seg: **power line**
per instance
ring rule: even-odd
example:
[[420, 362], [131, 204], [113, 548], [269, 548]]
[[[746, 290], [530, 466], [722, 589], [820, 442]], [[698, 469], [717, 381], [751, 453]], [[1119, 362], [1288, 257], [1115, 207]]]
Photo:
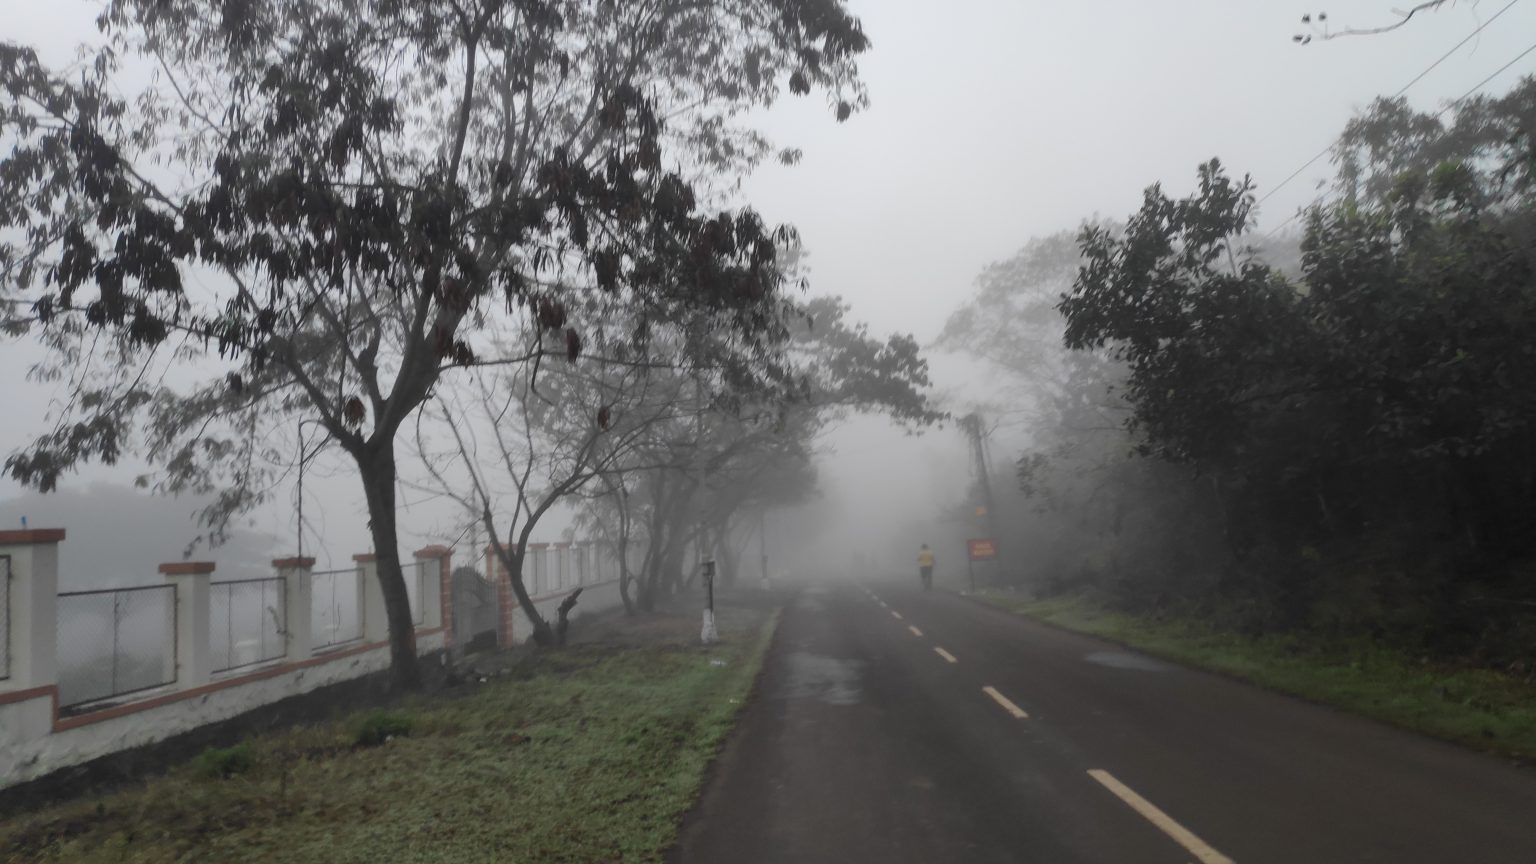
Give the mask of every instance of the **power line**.
[[1526, 56], [1536, 50], [1535, 42], [1520, 54], [1481, 81], [1461, 96], [1444, 107], [1433, 116], [1437, 119], [1448, 110], [1466, 99], [1496, 77], [1511, 67]]
[[1430, 72], [1462, 47], [1516, 4], [1519, 0], [1512, 0], [1506, 6], [1501, 9], [1435, 61], [1428, 67], [1396, 92], [1392, 98], [1400, 96]]
[[[1516, 4], [1520, 0], [1511, 0], [1508, 4], [1480, 25], [1454, 46], [1443, 54], [1407, 83], [1397, 90], [1390, 98], [1396, 98], [1402, 95], [1410, 88], [1456, 52]], [[1331, 143], [1258, 199], [1255, 204], [1261, 204], [1300, 175], [1333, 149]]]
[[[1518, 55], [1482, 80], [1464, 93], [1441, 108], [1433, 117], [1437, 119], [1466, 100], [1495, 78], [1513, 66], [1522, 59], [1536, 50], [1535, 42]], [[1298, 212], [1270, 231], [1265, 234], [1266, 238], [1272, 237], [1300, 216]]]

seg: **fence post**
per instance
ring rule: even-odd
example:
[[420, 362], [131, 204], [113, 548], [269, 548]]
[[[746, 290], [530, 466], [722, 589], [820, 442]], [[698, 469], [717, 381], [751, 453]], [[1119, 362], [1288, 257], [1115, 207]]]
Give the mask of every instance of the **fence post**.
[[184, 690], [207, 683], [211, 678], [210, 621], [210, 578], [215, 569], [215, 562], [196, 562], [183, 561], [162, 563], [158, 571], [175, 586], [175, 622], [177, 686]]
[[[498, 614], [498, 646], [509, 647], [514, 644], [514, 611], [518, 605], [512, 590], [509, 572], [492, 547], [487, 547], [488, 579], [495, 588]], [[524, 572], [527, 573], [529, 558], [525, 555]], [[532, 588], [525, 582], [525, 586], [532, 594]], [[530, 548], [535, 544], [529, 544]]]
[[285, 659], [290, 662], [308, 659], [313, 653], [313, 635], [312, 631], [313, 611], [312, 599], [313, 587], [311, 575], [315, 561], [314, 557], [287, 557], [272, 560], [272, 564], [283, 581], [285, 602], [284, 615], [284, 626], [286, 633]]
[[554, 546], [556, 553], [557, 565], [555, 591], [563, 591], [567, 588], [571, 567], [571, 550], [572, 544], [568, 542], [556, 542]]
[[389, 627], [382, 589], [379, 577], [375, 553], [363, 553], [352, 556], [359, 568], [362, 587], [362, 630], [363, 641], [368, 643], [385, 642], [389, 640]]
[[444, 630], [444, 647], [452, 647], [451, 549], [440, 545], [430, 545], [415, 552], [414, 556], [418, 562], [432, 561], [436, 563], [434, 580], [430, 564], [427, 576], [421, 585], [419, 601], [423, 606], [423, 628], [429, 629], [439, 627]]
[[543, 593], [547, 578], [547, 543], [532, 542], [528, 543], [528, 552], [525, 557], [523, 572], [525, 589], [530, 596], [539, 596]]
[[[65, 530], [61, 528], [0, 531], [0, 555], [9, 557], [10, 581], [8, 586], [0, 586], [0, 598], [8, 591], [8, 608], [0, 608], [0, 615], [9, 616], [4, 632], [0, 634], [9, 644], [0, 647], [8, 661], [0, 673], [10, 673], [0, 683], [0, 690], [25, 690], [56, 684], [57, 602], [57, 566], [58, 544], [64, 540]], [[5, 578], [6, 572], [0, 568], [0, 580]]]

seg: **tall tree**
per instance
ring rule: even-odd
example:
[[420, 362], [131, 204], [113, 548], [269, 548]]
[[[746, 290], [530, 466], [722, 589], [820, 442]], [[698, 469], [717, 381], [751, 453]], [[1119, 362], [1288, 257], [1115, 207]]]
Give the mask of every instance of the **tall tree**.
[[1512, 562], [1532, 556], [1536, 429], [1536, 270], [1532, 148], [1536, 79], [1526, 79], [1508, 95], [1462, 103], [1449, 123], [1384, 99], [1350, 124], [1339, 142], [1341, 195], [1308, 211], [1300, 273], [1293, 279], [1276, 272], [1241, 247], [1254, 200], [1248, 181], [1232, 179], [1214, 162], [1201, 167], [1197, 191], [1175, 200], [1154, 186], [1119, 237], [1089, 230], [1082, 237], [1085, 261], [1072, 294], [1063, 301], [1069, 345], [1108, 349], [1129, 367], [1127, 397], [1148, 451], [1225, 480], [1231, 525], [1255, 582], [1279, 586], [1278, 617], [1292, 624], [1328, 607], [1335, 619], [1357, 622], [1375, 609], [1410, 620], [1430, 638], [1470, 651], [1469, 635], [1526, 627], [1518, 620], [1536, 587]]
[[[707, 213], [692, 179], [739, 171], [768, 153], [767, 142], [742, 122], [748, 109], [819, 87], [843, 120], [865, 101], [854, 60], [870, 43], [839, 0], [648, 0], [450, 0], [440, 3], [337, 0], [112, 0], [98, 19], [108, 41], [74, 68], [50, 70], [31, 48], [0, 42], [0, 130], [12, 148], [0, 164], [0, 288], [10, 306], [9, 331], [36, 329], [55, 352], [52, 374], [64, 374], [96, 347], [108, 363], [76, 381], [76, 395], [53, 429], [5, 463], [12, 478], [47, 489], [83, 460], [115, 461], [140, 432], [163, 491], [217, 491], [219, 503], [205, 514], [215, 536], [229, 518], [263, 499], [262, 431], [279, 418], [317, 419], [356, 465], [365, 494], [389, 622], [395, 681], [416, 684], [415, 648], [397, 547], [395, 438], [449, 368], [581, 354], [585, 311], [569, 301], [567, 286], [579, 276], [602, 288], [605, 312], [628, 311], [640, 339], [650, 319], [698, 313], [750, 346], [770, 337], [778, 322], [776, 233], [749, 211]], [[519, 311], [538, 320], [543, 338], [520, 357], [492, 357], [481, 334]]]
[[547, 515], [585, 493], [589, 485], [607, 483], [623, 472], [648, 468], [680, 470], [686, 465], [642, 465], [636, 454], [647, 448], [655, 428], [690, 413], [689, 402], [673, 366], [650, 360], [583, 357], [539, 371], [533, 364], [474, 370], [472, 374], [438, 390], [434, 407], [417, 416], [416, 449], [431, 479], [425, 490], [454, 500], [473, 523], [486, 530], [490, 548], [517, 603], [532, 626], [532, 641], [541, 646], [564, 645], [570, 605], [561, 604], [558, 621], [546, 621], [532, 601], [524, 570], [532, 534]]

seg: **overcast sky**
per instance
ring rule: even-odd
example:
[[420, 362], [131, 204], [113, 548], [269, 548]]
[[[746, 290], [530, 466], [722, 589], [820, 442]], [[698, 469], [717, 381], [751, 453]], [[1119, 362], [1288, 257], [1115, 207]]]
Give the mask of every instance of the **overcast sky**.
[[[1093, 214], [1119, 219], [1138, 208], [1144, 188], [1157, 181], [1178, 194], [1193, 188], [1196, 165], [1215, 156], [1237, 174], [1251, 173], [1262, 196], [1331, 143], [1351, 116], [1377, 96], [1394, 94], [1509, 2], [1458, 3], [1388, 34], [1293, 44], [1302, 13], [1324, 10], [1336, 27], [1390, 24], [1393, 3], [1367, 0], [1318, 6], [1272, 0], [1024, 2], [1020, 0], [862, 0], [853, 4], [875, 46], [860, 65], [872, 94], [871, 110], [837, 125], [814, 96], [782, 103], [767, 119], [772, 134], [805, 150], [804, 160], [794, 168], [764, 167], [747, 185], [747, 195], [768, 217], [794, 222], [811, 252], [813, 291], [842, 294], [875, 330], [911, 332], [927, 344], [986, 264], [1009, 256], [1033, 236], [1070, 228]], [[849, 547], [890, 551], [889, 517], [874, 502], [943, 500], [966, 487], [962, 440], [953, 429], [913, 439], [869, 421], [856, 423], [831, 438], [837, 453], [822, 466], [823, 483], [849, 520]], [[1425, 108], [1459, 97], [1536, 42], [1536, 2], [1518, 2], [1404, 94]], [[1277, 227], [1313, 198], [1332, 168], [1325, 157], [1280, 190], [1261, 209], [1260, 228]], [[968, 365], [934, 356], [936, 379], [945, 390], [985, 388]], [[1536, 68], [1532, 53], [1483, 88], [1496, 94]], [[1007, 446], [1000, 446], [994, 458], [1012, 461]], [[909, 550], [897, 548], [891, 558], [905, 562]]]
[[[869, 110], [837, 125], [818, 96], [788, 99], [764, 116], [763, 126], [779, 145], [802, 147], [805, 159], [795, 167], [765, 166], [745, 183], [745, 196], [771, 220], [793, 222], [811, 252], [813, 292], [842, 294], [876, 332], [907, 331], [928, 342], [986, 264], [1010, 255], [1032, 236], [1069, 228], [1093, 214], [1120, 218], [1136, 208], [1146, 185], [1160, 181], [1177, 193], [1189, 189], [1198, 163], [1217, 155], [1236, 173], [1252, 173], [1262, 195], [1330, 143], [1350, 116], [1377, 96], [1396, 92], [1509, 1], [1457, 2], [1386, 35], [1292, 44], [1302, 14], [1320, 7], [1279, 0], [1025, 2], [1021, 0], [862, 0], [851, 4], [875, 46], [860, 65], [873, 100]], [[829, 504], [868, 514], [850, 527], [850, 545], [883, 541], [870, 500], [926, 501], [952, 495], [963, 485], [963, 443], [951, 429], [912, 439], [865, 420], [830, 438], [837, 455], [822, 466]], [[1461, 95], [1536, 41], [1536, 0], [1523, 0], [1417, 83], [1405, 95], [1420, 106], [1436, 106]], [[69, 46], [94, 34], [95, 3], [0, 0], [6, 37], [39, 45], [53, 58], [67, 57]], [[324, 488], [335, 553], [366, 546], [358, 496], [343, 476]], [[0, 450], [8, 451], [38, 431], [32, 423], [46, 396], [8, 377], [3, 423]], [[1324, 158], [1264, 204], [1262, 227], [1279, 225], [1311, 198], [1330, 167]], [[1390, 0], [1356, 0], [1323, 6], [1335, 27], [1376, 25], [1393, 21]], [[1496, 94], [1536, 67], [1533, 53], [1483, 87]], [[947, 389], [967, 386], [965, 365], [937, 360], [939, 383]], [[281, 536], [286, 517], [268, 514], [258, 527]], [[0, 363], [18, 363], [17, 347], [0, 345]], [[441, 515], [422, 512], [422, 524], [438, 524]], [[17, 494], [13, 485], [0, 485], [0, 497]]]

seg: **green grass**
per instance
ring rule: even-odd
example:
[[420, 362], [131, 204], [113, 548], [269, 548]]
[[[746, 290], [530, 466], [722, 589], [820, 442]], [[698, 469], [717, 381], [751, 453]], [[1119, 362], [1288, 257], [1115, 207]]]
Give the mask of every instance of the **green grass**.
[[463, 696], [421, 696], [382, 711], [338, 717], [335, 722], [261, 736], [236, 747], [240, 771], [226, 772], [230, 750], [216, 751], [137, 788], [27, 814], [0, 825], [0, 862], [311, 862], [368, 864], [422, 862], [659, 862], [697, 795], [704, 773], [752, 686], [775, 620], [766, 611], [722, 610], [722, 644], [706, 648], [689, 643], [698, 621], [690, 615], [659, 635], [653, 618], [644, 644], [604, 643], [534, 654]]
[[1183, 664], [1219, 672], [1269, 688], [1478, 749], [1527, 760], [1536, 759], [1536, 688], [1531, 682], [1491, 670], [1430, 663], [1364, 640], [1323, 640], [1308, 634], [1280, 634], [1252, 637], [1217, 629], [1190, 615], [1133, 615], [1109, 610], [1081, 596], [1069, 596], [1037, 601], [999, 593], [980, 595], [983, 601], [1063, 628], [1105, 638]]

